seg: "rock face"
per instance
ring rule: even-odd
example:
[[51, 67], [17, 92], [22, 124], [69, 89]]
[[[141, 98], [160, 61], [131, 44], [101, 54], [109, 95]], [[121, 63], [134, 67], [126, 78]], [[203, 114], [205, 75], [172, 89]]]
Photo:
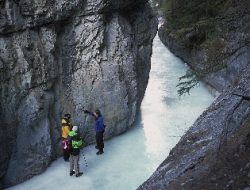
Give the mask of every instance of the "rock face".
[[87, 143], [92, 143], [94, 139], [93, 120], [83, 114], [83, 107], [92, 110], [98, 107], [103, 113], [107, 127], [104, 138], [109, 138], [126, 131], [133, 124], [138, 109], [142, 100], [147, 83], [150, 69], [150, 60], [152, 49], [152, 42], [157, 29], [157, 20], [146, 1], [142, 0], [118, 0], [90, 0], [84, 1], [76, 0], [72, 1], [62, 0], [51, 1], [9, 0], [2, 0], [0, 4], [0, 72], [1, 79], [0, 100], [0, 176], [3, 186], [10, 186], [21, 182], [45, 170], [51, 161], [61, 155], [60, 146], [60, 118], [65, 113], [71, 113], [73, 124], [80, 126], [81, 133]]
[[245, 75], [243, 80], [235, 87], [222, 93], [208, 109], [202, 114], [170, 153], [167, 159], [161, 164], [150, 178], [137, 189], [167, 189], [171, 190], [186, 189], [232, 189], [246, 189], [250, 187], [250, 112], [250, 68]]
[[[157, 169], [151, 177], [137, 189], [163, 189], [174, 190], [183, 189], [187, 190], [214, 189], [240, 189], [245, 190], [250, 188], [250, 80], [250, 59], [249, 36], [249, 11], [246, 10], [250, 1], [237, 1], [236, 6], [228, 8], [225, 12], [221, 12], [216, 20], [215, 29], [222, 32], [218, 35], [213, 36], [214, 39], [208, 39], [209, 43], [204, 37], [204, 29], [201, 23], [194, 26], [194, 23], [189, 23], [187, 28], [178, 29], [174, 29], [170, 27], [172, 20], [167, 20], [158, 31], [161, 39], [170, 49], [174, 53], [188, 63], [195, 72], [204, 72], [207, 68], [208, 63], [212, 69], [201, 79], [222, 93], [214, 102], [197, 120], [179, 142], [166, 159]], [[187, 8], [189, 3], [200, 2], [199, 0], [193, 0], [186, 3], [182, 2]], [[218, 62], [224, 65], [222, 68], [217, 68]], [[214, 48], [214, 52], [210, 51]]]
[[[250, 51], [249, 43], [250, 39], [249, 29], [250, 25], [249, 21], [250, 17], [249, 10], [250, 2], [246, 0], [239, 1], [231, 1], [231, 5], [228, 0], [222, 2], [226, 3], [221, 5], [215, 5], [219, 2], [215, 0], [211, 0], [210, 9], [215, 12], [214, 8], [218, 12], [217, 15], [204, 15], [198, 19], [194, 18], [189, 20], [192, 16], [188, 11], [181, 15], [183, 17], [187, 20], [185, 25], [174, 23], [174, 27], [172, 26], [174, 21], [165, 21], [159, 30], [159, 35], [163, 43], [173, 52], [187, 63], [203, 81], [207, 83], [221, 93], [225, 88], [236, 85], [239, 81], [239, 79], [249, 63], [250, 57], [249, 53]], [[181, 3], [176, 9], [179, 10], [185, 9], [185, 5], [194, 11], [200, 5], [205, 4], [200, 0], [187, 1], [177, 1], [176, 4]], [[220, 6], [225, 7], [224, 9], [215, 7]], [[194, 15], [198, 17], [200, 15]], [[209, 12], [209, 7], [207, 11]]]

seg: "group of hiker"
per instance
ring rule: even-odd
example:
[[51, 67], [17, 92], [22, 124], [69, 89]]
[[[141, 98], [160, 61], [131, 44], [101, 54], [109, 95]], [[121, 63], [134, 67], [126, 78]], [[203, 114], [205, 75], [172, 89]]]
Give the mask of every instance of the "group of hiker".
[[[83, 174], [79, 169], [80, 150], [84, 145], [84, 143], [78, 132], [78, 126], [73, 126], [71, 123], [71, 115], [69, 114], [65, 114], [63, 118], [61, 119], [62, 131], [62, 143], [63, 157], [65, 161], [69, 161], [70, 163], [70, 176], [74, 175], [74, 173], [77, 178]], [[105, 127], [103, 118], [100, 111], [98, 109], [93, 112], [87, 111], [89, 110], [84, 110], [84, 113], [93, 116], [95, 120], [95, 122], [94, 126], [96, 134], [96, 144], [95, 148], [98, 149], [97, 155], [100, 155], [104, 153], [103, 148], [104, 150], [103, 134], [104, 136]]]

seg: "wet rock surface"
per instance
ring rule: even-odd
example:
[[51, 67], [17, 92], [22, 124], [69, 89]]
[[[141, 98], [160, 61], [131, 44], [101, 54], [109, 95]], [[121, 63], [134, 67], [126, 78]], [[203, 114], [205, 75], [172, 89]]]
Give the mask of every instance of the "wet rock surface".
[[6, 0], [0, 2], [1, 21], [0, 26], [0, 73], [1, 81], [0, 140], [0, 177], [4, 187], [10, 186], [21, 182], [45, 170], [51, 161], [61, 155], [60, 146], [60, 118], [65, 113], [72, 113], [72, 124], [80, 126], [80, 131], [87, 144], [94, 142], [93, 120], [83, 114], [83, 107], [92, 110], [98, 107], [103, 113], [107, 127], [104, 138], [110, 138], [127, 130], [133, 123], [145, 91], [149, 75], [152, 44], [157, 28], [157, 21], [148, 4], [144, 1], [100, 1], [34, 1], [22, 0], [18, 1]]
[[161, 164], [150, 178], [137, 189], [246, 189], [250, 187], [250, 159], [250, 103], [249, 99], [250, 79], [250, 74], [249, 70], [244, 76], [239, 85], [222, 93], [215, 101], [197, 120], [194, 124], [181, 139], [174, 149], [172, 149], [167, 159]]

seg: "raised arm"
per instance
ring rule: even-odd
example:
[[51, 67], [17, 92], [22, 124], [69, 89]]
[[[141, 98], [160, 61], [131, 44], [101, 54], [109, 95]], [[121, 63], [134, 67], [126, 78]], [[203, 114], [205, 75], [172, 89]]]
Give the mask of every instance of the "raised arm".
[[88, 114], [96, 118], [97, 117], [93, 114], [94, 113], [87, 110], [84, 110], [84, 113], [87, 114]]

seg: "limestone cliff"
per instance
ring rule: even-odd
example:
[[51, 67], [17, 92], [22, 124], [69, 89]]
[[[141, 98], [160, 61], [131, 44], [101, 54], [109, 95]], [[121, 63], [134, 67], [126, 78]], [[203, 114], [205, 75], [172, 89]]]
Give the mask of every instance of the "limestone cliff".
[[71, 113], [73, 117], [73, 124], [80, 126], [81, 133], [87, 143], [93, 142], [94, 132], [92, 127], [93, 121], [83, 115], [83, 108], [92, 109], [99, 108], [103, 113], [107, 127], [105, 138], [109, 138], [126, 131], [133, 124], [138, 109], [142, 100], [147, 83], [150, 69], [150, 60], [152, 49], [152, 41], [157, 29], [157, 21], [146, 1], [142, 0], [88, 0], [84, 1], [76, 0], [71, 1], [65, 0], [34, 1], [30, 0], [0, 0], [0, 81], [1, 85], [0, 94], [0, 177], [4, 186], [10, 186], [21, 182], [45, 170], [51, 161], [60, 155], [60, 118], [65, 113]]
[[232, 0], [225, 0], [219, 1], [213, 0], [209, 1], [197, 0], [188, 1], [177, 1], [172, 5], [174, 10], [172, 10], [170, 15], [167, 16], [159, 30], [159, 35], [163, 43], [173, 52], [187, 63], [199, 78], [220, 92], [224, 89], [231, 86], [237, 85], [242, 74], [249, 64], [250, 58], [250, 21], [250, 16], [249, 12], [250, 2], [247, 0], [236, 1]]

